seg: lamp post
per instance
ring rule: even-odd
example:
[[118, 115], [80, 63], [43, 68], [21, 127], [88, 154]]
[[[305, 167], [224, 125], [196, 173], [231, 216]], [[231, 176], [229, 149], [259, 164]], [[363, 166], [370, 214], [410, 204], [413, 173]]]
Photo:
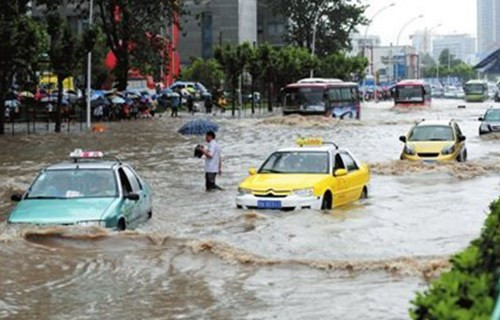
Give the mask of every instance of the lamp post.
[[[396, 43], [396, 47], [399, 47], [399, 44], [400, 38], [405, 29], [412, 23], [419, 19], [423, 18], [425, 16], [422, 14], [419, 15], [409, 20], [403, 25], [398, 34], [397, 37]], [[399, 61], [396, 61], [395, 68], [395, 76], [394, 74], [395, 80], [396, 80], [398, 76], [398, 68], [399, 64], [397, 62]], [[405, 55], [405, 60], [406, 58], [406, 53]]]
[[[366, 57], [365, 51], [366, 51], [367, 44], [367, 40], [369, 28], [373, 22], [376, 17], [377, 17], [386, 10], [397, 5], [393, 2], [389, 4], [388, 5], [381, 8], [371, 17], [365, 30], [365, 33], [363, 38], [363, 42], [362, 53], [363, 57]], [[370, 74], [373, 74], [373, 61], [369, 58], [368, 58]], [[363, 101], [365, 100], [365, 96], [366, 96], [364, 91], [366, 86], [366, 75], [363, 80]]]
[[[88, 54], [87, 69], [87, 108], [86, 112], [87, 120], [87, 128], [90, 129], [91, 127], [91, 93], [92, 61], [92, 54], [91, 50]], [[92, 25], [93, 21], [93, 0], [90, 0], [89, 9], [89, 29]]]
[[[315, 57], [316, 45], [317, 23], [318, 24], [320, 16], [322, 15], [322, 8], [328, 0], [323, 0], [319, 6], [314, 18], [313, 25], [313, 32], [311, 48], [311, 57], [313, 58]], [[314, 78], [314, 68], [311, 68], [310, 73], [310, 78]]]

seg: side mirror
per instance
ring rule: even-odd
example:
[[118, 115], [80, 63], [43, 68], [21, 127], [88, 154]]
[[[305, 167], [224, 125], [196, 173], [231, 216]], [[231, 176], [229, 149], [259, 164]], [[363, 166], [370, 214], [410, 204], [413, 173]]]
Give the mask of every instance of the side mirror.
[[22, 199], [23, 196], [19, 194], [13, 194], [11, 197], [11, 201], [15, 202], [19, 202], [23, 200]]
[[348, 174], [348, 171], [345, 169], [338, 169], [334, 172], [334, 176], [336, 177], [340, 177], [345, 176]]
[[406, 136], [400, 136], [399, 140], [404, 143], [408, 142], [407, 141], [407, 140]]
[[483, 117], [479, 117], [478, 120], [478, 121], [482, 121], [480, 122], [484, 121], [484, 118]]
[[131, 193], [126, 196], [126, 199], [133, 201], [139, 201], [140, 199], [140, 195], [136, 193]]
[[460, 142], [464, 142], [466, 140], [466, 136], [461, 135], [460, 137], [459, 135], [459, 140]]
[[249, 175], [253, 176], [251, 175], [255, 175], [257, 174], [257, 170], [256, 168], [253, 168], [249, 169]]

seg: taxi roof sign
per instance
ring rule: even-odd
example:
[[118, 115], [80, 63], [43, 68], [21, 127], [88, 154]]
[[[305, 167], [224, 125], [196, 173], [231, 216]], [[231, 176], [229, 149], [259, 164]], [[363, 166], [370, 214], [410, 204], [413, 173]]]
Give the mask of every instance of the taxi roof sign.
[[104, 153], [100, 151], [84, 151], [81, 149], [77, 149], [70, 153], [70, 157], [76, 161], [79, 159], [101, 159], [104, 157]]
[[340, 149], [336, 143], [332, 142], [327, 142], [322, 139], [324, 138], [315, 137], [311, 137], [309, 138], [298, 138], [296, 141], [297, 145], [301, 147], [308, 146], [314, 146], [333, 145], [336, 149]]
[[312, 137], [310, 138], [298, 138], [296, 141], [297, 145], [301, 146], [320, 146], [324, 144], [323, 139], [321, 138], [315, 137], [317, 138]]

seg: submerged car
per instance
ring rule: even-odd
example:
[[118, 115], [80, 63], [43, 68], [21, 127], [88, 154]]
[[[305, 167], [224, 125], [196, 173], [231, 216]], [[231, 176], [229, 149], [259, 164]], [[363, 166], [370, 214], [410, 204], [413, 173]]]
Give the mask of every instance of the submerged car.
[[259, 169], [250, 169], [248, 177], [240, 184], [236, 204], [238, 208], [251, 209], [273, 209], [280, 210], [313, 209], [329, 210], [335, 207], [343, 205], [368, 197], [368, 190], [370, 179], [370, 171], [366, 164], [359, 162], [348, 150], [340, 148], [332, 143], [325, 143], [320, 139], [307, 139], [298, 141], [299, 147], [279, 150], [270, 155]]
[[500, 108], [491, 108], [489, 109], [488, 109], [483, 117], [479, 118], [479, 121], [481, 121], [481, 124], [479, 128], [479, 134], [482, 135], [491, 133], [500, 132]]
[[401, 155], [401, 160], [433, 162], [438, 161], [440, 162], [453, 161], [465, 162], [467, 158], [467, 151], [465, 143], [466, 138], [463, 134], [459, 126], [454, 120], [448, 121], [429, 121], [423, 120], [415, 125], [410, 131], [407, 136], [401, 136], [399, 140], [405, 144], [403, 151]]
[[8, 223], [14, 224], [95, 226], [122, 230], [152, 217], [152, 198], [150, 186], [128, 165], [117, 159], [109, 160], [104, 160], [102, 152], [86, 152], [78, 150], [71, 154], [73, 161], [60, 163], [43, 169], [28, 190], [22, 195], [12, 195], [12, 201], [20, 202], [9, 215]]

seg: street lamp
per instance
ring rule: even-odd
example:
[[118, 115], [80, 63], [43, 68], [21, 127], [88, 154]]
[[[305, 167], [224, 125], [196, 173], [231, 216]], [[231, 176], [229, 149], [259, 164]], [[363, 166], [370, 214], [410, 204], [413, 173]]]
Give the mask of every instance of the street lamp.
[[[328, 0], [323, 0], [319, 6], [314, 18], [313, 27], [313, 33], [311, 49], [311, 57], [314, 58], [315, 56], [316, 45], [316, 41], [317, 25], [319, 21], [319, 19], [322, 13], [322, 8]], [[314, 68], [311, 68], [310, 73], [310, 78], [314, 78]]]
[[[90, 50], [88, 54], [87, 69], [87, 108], [86, 112], [87, 118], [87, 128], [90, 129], [91, 127], [91, 88], [92, 66], [92, 53]], [[90, 0], [89, 9], [89, 28], [91, 28], [93, 21], [93, 0]]]
[[[366, 52], [367, 43], [368, 31], [375, 18], [379, 16], [381, 13], [390, 8], [396, 6], [396, 2], [393, 2], [379, 9], [372, 17], [369, 21], [366, 27], [364, 36], [363, 41], [363, 46], [362, 51], [363, 57], [366, 57], [365, 50]], [[373, 62], [369, 57], [368, 59], [370, 70], [370, 74], [373, 74]], [[363, 80], [363, 90], [365, 90], [366, 84], [366, 75]], [[363, 102], [365, 99], [365, 95], [363, 91]]]
[[364, 36], [363, 41], [363, 57], [366, 47], [367, 40], [369, 28], [373, 22], [375, 18], [379, 16], [381, 13], [390, 8], [396, 6], [396, 4], [397, 3], [393, 2], [383, 7], [376, 12], [369, 21], [366, 27]]
[[[412, 23], [419, 19], [423, 18], [425, 16], [422, 14], [419, 15], [407, 21], [402, 27], [399, 32], [397, 36], [396, 45], [396, 47], [399, 47], [399, 44], [400, 38], [405, 29]], [[395, 68], [395, 78], [399, 77], [398, 76], [398, 61], [396, 61]], [[406, 57], [405, 58], [406, 60]]]

